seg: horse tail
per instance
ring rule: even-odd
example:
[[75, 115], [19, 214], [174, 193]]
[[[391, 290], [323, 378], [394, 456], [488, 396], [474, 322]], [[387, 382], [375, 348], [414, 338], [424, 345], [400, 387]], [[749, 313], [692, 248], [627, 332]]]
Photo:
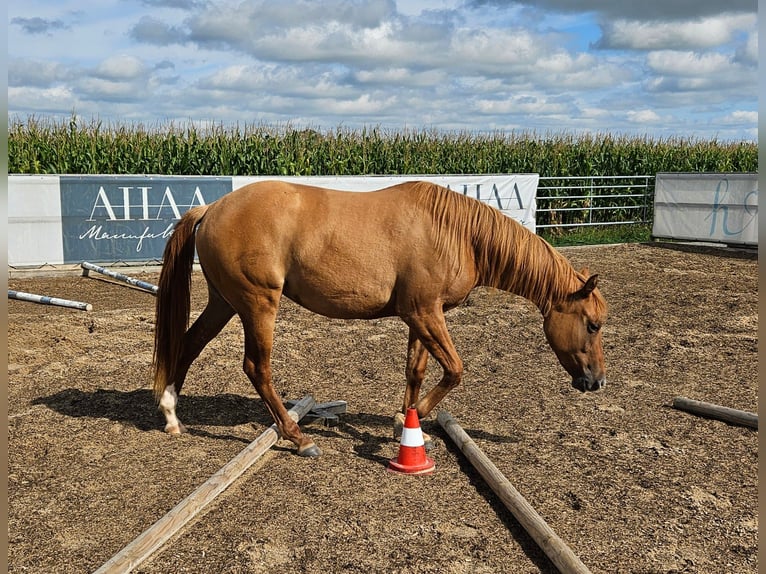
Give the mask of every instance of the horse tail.
[[153, 359], [154, 381], [153, 387], [155, 399], [159, 400], [175, 373], [182, 350], [182, 339], [188, 326], [190, 313], [191, 276], [195, 251], [195, 235], [196, 227], [207, 211], [209, 205], [201, 205], [187, 211], [176, 225], [172, 234], [165, 247], [156, 300], [156, 318]]

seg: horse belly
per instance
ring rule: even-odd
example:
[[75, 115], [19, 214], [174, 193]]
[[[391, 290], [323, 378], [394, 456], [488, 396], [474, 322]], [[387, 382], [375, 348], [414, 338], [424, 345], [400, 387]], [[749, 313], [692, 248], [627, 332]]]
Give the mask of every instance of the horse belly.
[[284, 295], [309, 310], [332, 318], [363, 319], [385, 316], [393, 314], [393, 293], [395, 282], [395, 277], [371, 270], [365, 271], [358, 268], [350, 268], [343, 270], [334, 268], [308, 270], [304, 269], [294, 270], [287, 275], [283, 290]]

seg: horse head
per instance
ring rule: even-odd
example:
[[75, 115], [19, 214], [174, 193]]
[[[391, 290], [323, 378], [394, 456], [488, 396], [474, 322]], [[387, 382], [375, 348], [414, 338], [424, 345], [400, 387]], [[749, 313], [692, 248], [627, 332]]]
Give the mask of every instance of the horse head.
[[[582, 391], [598, 391], [606, 385], [605, 368], [602, 341], [602, 327], [606, 317], [606, 303], [597, 288], [598, 275], [593, 275], [584, 280], [583, 286], [560, 302], [554, 303], [545, 318], [543, 328], [548, 342], [563, 367], [572, 377], [572, 386]], [[582, 275], [588, 275], [585, 270]]]

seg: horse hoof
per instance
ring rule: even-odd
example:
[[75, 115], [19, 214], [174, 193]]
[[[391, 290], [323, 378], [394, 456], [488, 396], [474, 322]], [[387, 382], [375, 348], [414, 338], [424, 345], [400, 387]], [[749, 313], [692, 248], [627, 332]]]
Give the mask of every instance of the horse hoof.
[[424, 447], [427, 452], [432, 450], [434, 448], [435, 444], [431, 436], [423, 432]]
[[183, 424], [179, 423], [178, 425], [166, 425], [165, 432], [171, 435], [180, 435], [187, 432], [187, 430]]
[[297, 452], [298, 456], [307, 457], [313, 458], [321, 456], [322, 452], [319, 447], [312, 443], [311, 445], [298, 449]]

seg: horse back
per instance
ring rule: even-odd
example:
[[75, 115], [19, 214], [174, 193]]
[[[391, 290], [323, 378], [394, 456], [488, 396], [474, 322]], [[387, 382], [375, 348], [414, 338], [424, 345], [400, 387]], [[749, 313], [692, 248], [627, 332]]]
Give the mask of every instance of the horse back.
[[357, 318], [402, 314], [404, 302], [419, 297], [462, 299], [470, 289], [472, 278], [459, 279], [455, 261], [436, 254], [432, 218], [418, 205], [412, 184], [403, 184], [372, 192], [346, 192], [283, 182], [257, 182], [234, 191], [212, 204], [198, 230], [197, 245], [200, 261], [209, 278], [221, 292], [245, 288], [249, 285], [282, 290], [285, 295], [315, 312], [334, 317]]

